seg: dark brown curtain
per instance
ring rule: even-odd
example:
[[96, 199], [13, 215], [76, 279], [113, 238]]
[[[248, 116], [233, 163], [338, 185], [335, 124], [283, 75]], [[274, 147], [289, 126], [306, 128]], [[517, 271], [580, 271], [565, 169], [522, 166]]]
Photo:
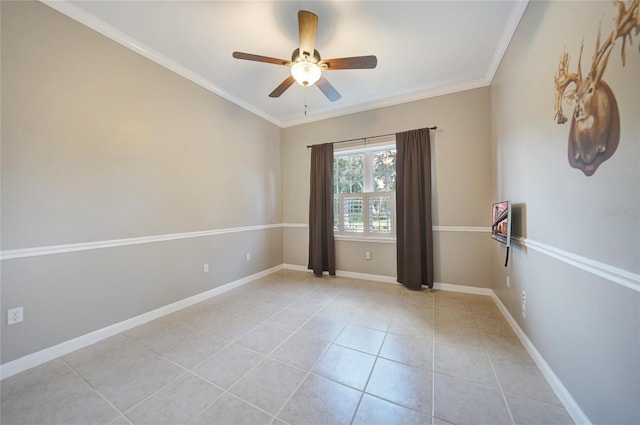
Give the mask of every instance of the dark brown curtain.
[[333, 197], [332, 177], [333, 171], [333, 143], [312, 146], [311, 157], [309, 220], [309, 260], [308, 269], [312, 269], [315, 276], [321, 276], [325, 270], [335, 277], [335, 253], [334, 236]]
[[410, 289], [421, 290], [421, 284], [433, 288], [433, 245], [431, 199], [431, 175], [430, 132], [428, 128], [396, 133], [396, 146], [397, 150], [396, 167], [397, 262], [397, 271], [398, 281]]

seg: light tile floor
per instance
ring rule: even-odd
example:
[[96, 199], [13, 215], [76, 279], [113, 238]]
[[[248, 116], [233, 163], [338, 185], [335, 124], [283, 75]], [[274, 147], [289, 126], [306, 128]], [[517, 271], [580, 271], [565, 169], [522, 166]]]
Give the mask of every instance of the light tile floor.
[[344, 278], [317, 278], [307, 273], [287, 270], [276, 273], [160, 319], [151, 322], [2, 381], [1, 386], [1, 424], [361, 424], [443, 425], [450, 424], [573, 424], [568, 415], [490, 297], [442, 291], [409, 291], [399, 285]]

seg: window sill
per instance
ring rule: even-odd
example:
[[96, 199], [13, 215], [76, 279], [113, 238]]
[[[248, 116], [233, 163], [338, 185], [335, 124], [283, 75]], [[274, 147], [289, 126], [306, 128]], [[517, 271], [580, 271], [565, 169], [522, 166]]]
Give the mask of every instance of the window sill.
[[334, 235], [334, 239], [337, 241], [361, 242], [377, 243], [381, 243], [396, 244], [396, 237], [370, 237], [356, 236], [338, 235]]

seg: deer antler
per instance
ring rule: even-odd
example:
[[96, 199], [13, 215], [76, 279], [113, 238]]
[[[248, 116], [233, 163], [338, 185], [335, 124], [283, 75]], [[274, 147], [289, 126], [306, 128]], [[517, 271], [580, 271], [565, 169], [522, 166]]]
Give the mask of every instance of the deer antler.
[[640, 0], [629, 0], [626, 6], [621, 0], [612, 0], [616, 6], [616, 14], [614, 20], [614, 29], [600, 47], [601, 33], [601, 24], [599, 25], [597, 41], [592, 63], [591, 69], [589, 74], [593, 79], [596, 84], [599, 81], [607, 65], [611, 51], [617, 39], [622, 37], [621, 57], [623, 66], [626, 66], [626, 43], [627, 37], [632, 44], [632, 30], [635, 29], [636, 36], [640, 30], [640, 17], [638, 12]]
[[[566, 123], [567, 119], [562, 110], [562, 101], [564, 93], [568, 86], [572, 83], [576, 86], [582, 81], [581, 60], [584, 42], [582, 42], [578, 64], [578, 73], [569, 73], [569, 55], [566, 51], [562, 54], [555, 79], [555, 106], [556, 112], [555, 119], [558, 124], [562, 124]], [[573, 103], [575, 95], [575, 88], [567, 94], [566, 99], [569, 104]]]
[[622, 37], [621, 57], [623, 66], [626, 66], [626, 57], [625, 52], [626, 42], [628, 38], [630, 44], [632, 44], [632, 36], [631, 32], [635, 27], [635, 35], [640, 34], [640, 23], [639, 2], [638, 0], [634, 0], [629, 3], [628, 9], [625, 9], [624, 5], [620, 0], [616, 0], [617, 11], [616, 20], [618, 24], [618, 37]]
[[[601, 24], [600, 22], [591, 68], [588, 76], [595, 85], [599, 82], [606, 68], [613, 47], [617, 38], [622, 38], [621, 56], [623, 67], [626, 63], [626, 39], [632, 45], [632, 30], [635, 29], [635, 36], [640, 32], [640, 17], [639, 8], [640, 0], [628, 0], [627, 5], [621, 0], [612, 0], [616, 7], [616, 14], [614, 20], [614, 29], [601, 45]], [[565, 124], [567, 119], [562, 110], [562, 99], [565, 91], [572, 82], [577, 86], [583, 81], [580, 66], [583, 48], [582, 42], [580, 52], [580, 57], [577, 74], [571, 74], [568, 69], [569, 57], [565, 51], [561, 57], [558, 72], [555, 77], [555, 119], [558, 124]], [[571, 105], [575, 99], [576, 91], [572, 90], [565, 97], [566, 101]]]

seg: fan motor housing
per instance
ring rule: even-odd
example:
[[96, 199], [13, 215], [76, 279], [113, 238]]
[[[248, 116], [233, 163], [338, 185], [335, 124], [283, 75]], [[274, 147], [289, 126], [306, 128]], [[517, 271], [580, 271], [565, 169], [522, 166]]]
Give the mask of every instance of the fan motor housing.
[[300, 50], [301, 49], [297, 48], [293, 51], [291, 61], [294, 63], [298, 62], [305, 61], [311, 62], [317, 64], [322, 60], [318, 51], [314, 49], [314, 52], [313, 57], [306, 58], [306, 59], [301, 56], [300, 54]]

